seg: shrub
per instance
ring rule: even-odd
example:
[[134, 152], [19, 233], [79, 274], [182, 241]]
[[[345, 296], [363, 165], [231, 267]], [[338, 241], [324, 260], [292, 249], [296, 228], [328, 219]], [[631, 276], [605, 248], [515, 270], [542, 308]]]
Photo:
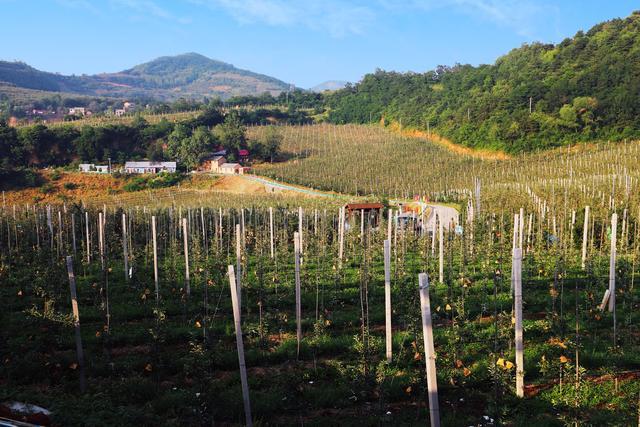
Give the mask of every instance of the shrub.
[[73, 190], [78, 188], [78, 185], [74, 183], [70, 182], [68, 182], [63, 184], [64, 189], [69, 190]]
[[44, 194], [50, 194], [54, 192], [55, 192], [55, 187], [50, 183], [44, 183], [40, 188], [40, 192]]
[[55, 169], [50, 175], [50, 179], [55, 181], [59, 180], [62, 176], [61, 172], [57, 169]]

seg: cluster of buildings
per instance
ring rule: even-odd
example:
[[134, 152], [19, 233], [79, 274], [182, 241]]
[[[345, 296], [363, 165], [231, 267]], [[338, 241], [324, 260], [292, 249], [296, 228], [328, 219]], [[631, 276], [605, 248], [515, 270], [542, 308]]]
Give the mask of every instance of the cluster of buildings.
[[[249, 173], [251, 168], [244, 165], [249, 159], [250, 154], [248, 150], [244, 149], [237, 151], [241, 162], [228, 162], [226, 156], [226, 150], [218, 149], [220, 150], [205, 158], [198, 167], [198, 171], [203, 172], [208, 172], [225, 175], [243, 175]], [[177, 171], [177, 161], [146, 161], [126, 161], [122, 172], [130, 174], [154, 174], [164, 172], [172, 173]], [[108, 165], [98, 165], [90, 163], [84, 163], [79, 165], [79, 172], [111, 173], [111, 161]]]

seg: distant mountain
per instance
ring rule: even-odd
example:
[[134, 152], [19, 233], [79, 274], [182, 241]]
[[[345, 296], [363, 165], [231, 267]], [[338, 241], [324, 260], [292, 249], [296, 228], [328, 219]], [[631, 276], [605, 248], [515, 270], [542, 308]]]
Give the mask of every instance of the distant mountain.
[[342, 89], [346, 86], [348, 82], [335, 80], [329, 80], [331, 81], [326, 81], [313, 87], [308, 90], [314, 92], [334, 91], [337, 90]]
[[68, 76], [38, 70], [24, 63], [0, 61], [0, 81], [20, 88], [41, 90], [53, 92], [63, 92], [94, 96], [102, 96], [126, 98], [150, 98], [169, 101], [180, 98], [201, 99], [205, 97], [219, 97], [223, 99], [239, 95], [254, 95], [268, 92], [274, 95], [289, 89], [290, 85], [275, 78], [245, 70], [239, 69], [230, 64], [208, 58], [196, 53], [187, 53], [182, 55], [161, 57], [154, 60], [117, 73], [105, 73], [96, 75]]

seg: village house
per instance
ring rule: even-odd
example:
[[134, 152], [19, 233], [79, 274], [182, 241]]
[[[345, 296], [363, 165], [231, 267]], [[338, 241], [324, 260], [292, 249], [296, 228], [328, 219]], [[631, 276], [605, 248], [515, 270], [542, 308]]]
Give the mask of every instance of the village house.
[[116, 109], [114, 113], [116, 117], [120, 117], [127, 113], [125, 109]]
[[79, 171], [87, 173], [87, 172], [98, 173], [109, 173], [109, 166], [107, 165], [84, 164], [83, 164], [79, 164]]
[[226, 162], [225, 157], [218, 155], [214, 155], [203, 159], [203, 160], [199, 168], [201, 171], [218, 173], [221, 165]]
[[125, 173], [138, 174], [168, 172], [172, 173], [176, 171], [177, 162], [166, 162], [144, 161], [126, 161], [124, 169]]
[[227, 163], [225, 156], [213, 156], [205, 159], [201, 165], [200, 170], [219, 174], [232, 175], [239, 174], [241, 175], [249, 172], [251, 168], [245, 167], [238, 163]]
[[86, 110], [84, 107], [74, 107], [69, 109], [69, 115], [84, 116], [85, 116]]

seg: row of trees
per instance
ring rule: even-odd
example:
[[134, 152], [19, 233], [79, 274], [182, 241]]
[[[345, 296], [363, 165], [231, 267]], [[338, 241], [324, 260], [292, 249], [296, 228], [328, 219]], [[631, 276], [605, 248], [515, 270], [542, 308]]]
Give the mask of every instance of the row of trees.
[[180, 166], [188, 170], [196, 167], [204, 157], [221, 148], [227, 149], [229, 159], [238, 159], [239, 150], [248, 149], [253, 159], [273, 160], [279, 152], [281, 136], [275, 128], [266, 133], [267, 137], [260, 140], [247, 139], [245, 125], [240, 114], [233, 112], [224, 116], [217, 108], [209, 108], [193, 119], [174, 124], [164, 120], [151, 125], [141, 116], [137, 116], [130, 125], [114, 124], [102, 126], [84, 126], [80, 128], [69, 126], [50, 127], [40, 124], [18, 128], [8, 126], [6, 122], [0, 120], [0, 174], [5, 175], [22, 168], [54, 166], [64, 166], [74, 161], [105, 162], [110, 159], [115, 163], [123, 163], [128, 160], [147, 158], [154, 160], [170, 159], [179, 161]]

